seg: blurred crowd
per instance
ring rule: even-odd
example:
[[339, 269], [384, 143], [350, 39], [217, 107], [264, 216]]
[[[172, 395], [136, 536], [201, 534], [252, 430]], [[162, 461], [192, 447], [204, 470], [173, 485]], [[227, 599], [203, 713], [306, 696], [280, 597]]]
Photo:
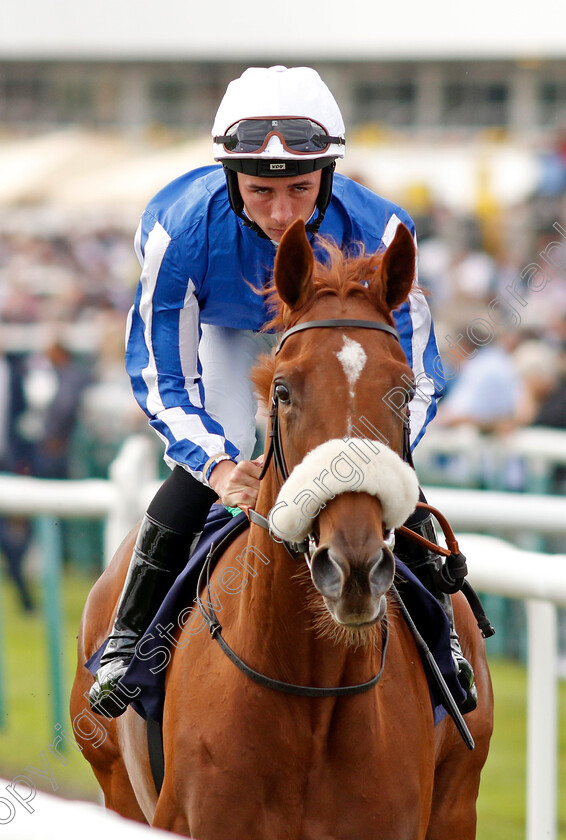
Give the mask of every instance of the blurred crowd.
[[460, 247], [452, 248], [454, 239], [434, 235], [421, 240], [419, 251], [419, 270], [422, 285], [428, 290], [444, 372], [445, 395], [440, 404], [436, 424], [442, 426], [473, 424], [482, 432], [504, 433], [523, 426], [540, 425], [566, 428], [565, 378], [566, 374], [566, 229], [561, 213], [543, 229], [524, 231], [524, 239], [532, 243], [525, 249], [525, 240], [515, 249], [493, 252], [486, 249], [478, 220], [467, 222]]
[[[107, 477], [109, 466], [127, 435], [146, 428], [145, 417], [134, 401], [124, 367], [124, 342], [125, 322], [137, 280], [138, 263], [133, 252], [131, 231], [104, 228], [74, 233], [22, 232], [0, 234], [0, 472], [50, 479]], [[22, 608], [32, 611], [35, 606], [33, 595], [22, 569], [33, 539], [32, 524], [26, 517], [0, 517], [0, 554], [16, 587]], [[73, 525], [63, 525], [64, 548], [72, 555]], [[101, 534], [89, 534], [100, 543]]]
[[[133, 299], [139, 268], [133, 250], [133, 231], [112, 226], [53, 233], [38, 231], [0, 233], [0, 471], [51, 478], [104, 477], [123, 440], [134, 431], [147, 430], [147, 420], [133, 400], [124, 367], [124, 335], [127, 312]], [[401, 201], [415, 218], [419, 240], [419, 275], [433, 314], [447, 386], [435, 423], [438, 428], [471, 423], [484, 434], [500, 434], [529, 425], [566, 428], [566, 216], [562, 189], [536, 195], [524, 205], [505, 209], [487, 204], [476, 215], [465, 218], [430, 201]], [[0, 520], [0, 546], [26, 608], [31, 608], [31, 597], [18, 569], [30, 539], [29, 524], [20, 519]]]

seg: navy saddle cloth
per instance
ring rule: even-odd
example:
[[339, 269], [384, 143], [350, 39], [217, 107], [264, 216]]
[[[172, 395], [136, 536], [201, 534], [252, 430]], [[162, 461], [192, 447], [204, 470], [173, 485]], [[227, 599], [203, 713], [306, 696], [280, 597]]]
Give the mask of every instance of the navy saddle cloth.
[[[165, 673], [170, 660], [172, 647], [188, 645], [192, 634], [209, 631], [195, 606], [199, 575], [210, 549], [233, 531], [244, 528], [246, 518], [244, 512], [233, 516], [223, 505], [213, 505], [197, 548], [184, 570], [178, 577], [138, 646], [136, 655], [121, 682], [130, 696], [135, 696], [131, 704], [142, 717], [160, 721], [163, 714]], [[457, 679], [450, 648], [449, 623], [442, 607], [403, 563], [397, 560], [397, 587], [417, 627], [434, 657], [455, 700], [460, 703], [464, 698], [464, 693]], [[434, 680], [428, 679], [436, 725], [446, 713]], [[107, 642], [87, 661], [86, 666], [94, 676]], [[214, 593], [211, 599], [216, 612], [221, 611], [222, 598], [238, 597], [224, 589], [219, 593]], [[177, 628], [184, 629], [180, 639], [174, 644], [174, 633]], [[216, 595], [220, 603], [214, 603]]]

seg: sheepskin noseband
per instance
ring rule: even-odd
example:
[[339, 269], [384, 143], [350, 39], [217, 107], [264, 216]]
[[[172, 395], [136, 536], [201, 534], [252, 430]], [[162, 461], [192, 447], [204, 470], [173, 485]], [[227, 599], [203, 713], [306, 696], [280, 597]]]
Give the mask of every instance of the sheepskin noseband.
[[382, 506], [384, 527], [389, 530], [401, 526], [415, 509], [419, 494], [419, 485], [414, 470], [393, 451], [382, 443], [361, 438], [331, 439], [312, 450], [294, 469], [281, 488], [275, 505], [269, 515], [270, 530], [275, 537], [285, 541], [298, 542], [305, 538], [310, 531], [313, 522], [327, 502], [343, 492], [365, 492], [378, 498]]

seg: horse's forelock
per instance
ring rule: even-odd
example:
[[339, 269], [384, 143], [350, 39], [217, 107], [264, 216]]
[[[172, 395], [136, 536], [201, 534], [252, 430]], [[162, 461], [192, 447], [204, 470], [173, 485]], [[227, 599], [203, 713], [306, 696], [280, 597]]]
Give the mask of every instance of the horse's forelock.
[[292, 326], [322, 297], [335, 294], [341, 301], [352, 295], [363, 295], [390, 322], [391, 316], [385, 301], [385, 287], [380, 283], [382, 254], [367, 254], [360, 242], [357, 247], [357, 253], [344, 254], [339, 247], [329, 240], [319, 237], [318, 244], [326, 254], [326, 261], [315, 261], [313, 275], [314, 293], [304, 305], [294, 310], [282, 301], [273, 281], [269, 286], [266, 292], [269, 307], [273, 314], [265, 329], [281, 331]]
[[[334, 243], [319, 237], [318, 242], [326, 254], [326, 262], [316, 260], [313, 273], [314, 295], [299, 309], [292, 309], [280, 299], [273, 280], [265, 292], [269, 309], [273, 314], [265, 329], [280, 332], [293, 326], [321, 298], [333, 294], [342, 301], [349, 297], [360, 296], [365, 297], [371, 304], [388, 322], [392, 323], [391, 314], [385, 302], [385, 289], [380, 281], [382, 254], [367, 254], [360, 243], [357, 254], [346, 255]], [[264, 356], [254, 368], [252, 378], [261, 399], [267, 404], [276, 362], [272, 357]]]
[[256, 388], [258, 396], [265, 406], [269, 406], [269, 396], [275, 369], [275, 359], [273, 356], [265, 355], [260, 357], [257, 363], [252, 370], [251, 374], [251, 378]]

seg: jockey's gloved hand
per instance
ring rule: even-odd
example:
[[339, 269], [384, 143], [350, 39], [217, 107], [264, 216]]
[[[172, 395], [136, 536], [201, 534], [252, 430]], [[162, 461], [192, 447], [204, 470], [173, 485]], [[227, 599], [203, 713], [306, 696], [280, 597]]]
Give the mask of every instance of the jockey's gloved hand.
[[212, 471], [209, 478], [209, 485], [217, 494], [221, 502], [228, 507], [255, 507], [260, 485], [259, 477], [261, 473], [263, 462], [263, 455], [252, 461], [241, 461], [236, 464], [231, 461], [222, 461], [217, 464]]

